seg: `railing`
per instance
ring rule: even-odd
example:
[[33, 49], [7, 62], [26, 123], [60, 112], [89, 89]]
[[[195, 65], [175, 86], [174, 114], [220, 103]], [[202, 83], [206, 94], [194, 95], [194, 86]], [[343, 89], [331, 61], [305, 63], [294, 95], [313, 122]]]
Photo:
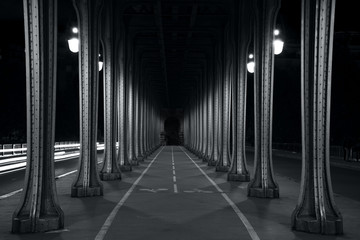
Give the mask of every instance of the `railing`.
[[[0, 150], [0, 175], [9, 173], [15, 171], [21, 170], [26, 168], [26, 160], [27, 158], [26, 153], [27, 149], [26, 144], [2, 144]], [[69, 160], [80, 156], [80, 144], [77, 142], [56, 142], [54, 148], [55, 149], [54, 156], [54, 162]], [[104, 143], [97, 143], [97, 150], [99, 151], [104, 150]]]
[[[27, 145], [25, 144], [0, 144], [0, 158], [13, 156], [16, 155], [22, 155], [26, 154], [27, 150]], [[80, 149], [80, 143], [78, 142], [55, 142], [55, 152], [59, 151], [72, 150], [76, 150]], [[103, 144], [98, 142], [97, 145], [99, 151], [99, 148], [103, 147]]]
[[[288, 151], [299, 153], [301, 153], [302, 149], [302, 148], [301, 144], [297, 143], [273, 143], [273, 149], [283, 150]], [[344, 156], [344, 151], [343, 146], [330, 146], [330, 156], [343, 158]], [[353, 158], [353, 156], [350, 156], [350, 158]]]

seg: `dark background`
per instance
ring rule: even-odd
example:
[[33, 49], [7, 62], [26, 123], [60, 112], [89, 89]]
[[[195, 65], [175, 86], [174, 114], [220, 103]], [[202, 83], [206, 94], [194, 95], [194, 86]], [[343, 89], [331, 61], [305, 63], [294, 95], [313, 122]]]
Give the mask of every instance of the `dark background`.
[[[360, 20], [355, 1], [336, 1], [335, 29], [332, 79], [331, 124], [331, 145], [342, 145], [345, 138], [352, 138], [355, 142], [360, 136], [360, 120], [358, 103], [360, 103], [360, 70], [360, 29], [359, 24]], [[26, 93], [25, 70], [23, 9], [21, 0], [4, 1], [0, 0], [0, 28], [1, 32], [0, 45], [0, 143], [21, 143], [26, 142]], [[274, 83], [273, 134], [273, 141], [277, 143], [301, 143], [300, 60], [301, 0], [283, 0], [276, 24], [281, 31], [281, 37], [285, 43], [283, 54], [275, 56]], [[57, 110], [56, 121], [56, 141], [79, 141], [79, 92], [78, 69], [78, 55], [70, 52], [67, 45], [67, 40], [71, 35], [70, 31], [72, 26], [76, 25], [76, 16], [70, 0], [59, 1], [58, 24]], [[249, 144], [253, 143], [253, 76], [248, 73], [247, 128], [247, 140]], [[100, 72], [99, 121], [98, 141], [103, 141], [103, 103], [102, 72]]]

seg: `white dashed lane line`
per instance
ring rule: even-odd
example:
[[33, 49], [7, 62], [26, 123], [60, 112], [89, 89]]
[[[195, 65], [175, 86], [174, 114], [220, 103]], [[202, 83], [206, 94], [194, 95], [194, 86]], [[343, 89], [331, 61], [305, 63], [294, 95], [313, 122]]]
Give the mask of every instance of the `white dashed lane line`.
[[178, 189], [176, 181], [176, 175], [175, 166], [174, 157], [173, 150], [173, 146], [171, 147], [172, 155], [172, 161], [173, 177], [174, 189], [174, 193], [178, 193]]

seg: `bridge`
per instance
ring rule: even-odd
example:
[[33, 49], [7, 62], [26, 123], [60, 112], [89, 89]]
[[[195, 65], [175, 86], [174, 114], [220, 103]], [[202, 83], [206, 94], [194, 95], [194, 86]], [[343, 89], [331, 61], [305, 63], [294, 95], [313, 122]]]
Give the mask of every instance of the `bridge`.
[[[7, 155], [0, 160], [5, 172], [0, 173], [1, 183], [0, 209], [1, 215], [0, 236], [5, 239], [250, 239], [360, 239], [360, 195], [354, 189], [358, 189], [360, 162], [344, 161], [342, 156], [334, 156], [330, 136], [331, 93], [334, 32], [336, 5], [334, 0], [302, 0], [298, 10], [301, 15], [300, 53], [293, 53], [300, 58], [299, 110], [300, 153], [273, 148], [282, 144], [273, 144], [274, 104], [274, 73], [275, 55], [280, 54], [284, 43], [281, 39], [282, 28], [279, 32], [278, 15], [283, 3], [279, 0], [177, 0], [173, 1], [157, 0], [78, 0], [68, 1], [46, 0], [23, 0], [23, 7], [26, 84], [26, 143], [17, 145], [16, 149], [5, 149], [1, 153], [22, 153], [22, 158]], [[61, 87], [61, 76], [72, 76], [78, 80], [78, 94], [79, 138], [77, 144], [55, 144], [56, 116], [58, 106], [65, 108], [73, 106], [57, 105], [58, 83]], [[62, 68], [63, 50], [67, 46], [73, 54], [72, 64]], [[99, 144], [99, 125], [103, 125], [103, 144]], [[254, 128], [250, 145], [247, 124]], [[253, 87], [251, 106], [249, 110], [249, 85]], [[70, 99], [74, 89], [64, 87]], [[283, 66], [295, 66], [285, 61]], [[249, 122], [250, 110], [254, 114]], [[63, 41], [66, 34], [70, 41]]]

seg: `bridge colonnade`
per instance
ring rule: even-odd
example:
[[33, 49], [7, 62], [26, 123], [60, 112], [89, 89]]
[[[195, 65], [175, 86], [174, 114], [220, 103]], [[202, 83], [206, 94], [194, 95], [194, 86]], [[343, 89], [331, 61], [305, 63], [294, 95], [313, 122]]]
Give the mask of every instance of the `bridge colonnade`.
[[[280, 198], [280, 187], [275, 180], [272, 162], [272, 136], [273, 72], [274, 58], [272, 42], [276, 19], [280, 6], [280, 0], [230, 0], [228, 21], [223, 29], [216, 30], [213, 44], [199, 47], [195, 67], [190, 72], [196, 80], [192, 94], [184, 111], [184, 145], [201, 159], [221, 172], [228, 172], [228, 180], [248, 182], [248, 197]], [[157, 89], [151, 82], [152, 70], [146, 56], [154, 53], [152, 49], [145, 49], [135, 41], [136, 35], [143, 34], [142, 30], [132, 33], [121, 15], [130, 3], [126, 1], [96, 0], [73, 0], [78, 20], [80, 36], [79, 67], [80, 99], [80, 164], [75, 180], [71, 187], [71, 197], [91, 197], [105, 194], [101, 181], [120, 180], [122, 171], [130, 171], [160, 146], [160, 133], [164, 127], [161, 113], [162, 101], [155, 93]], [[64, 215], [58, 203], [54, 177], [54, 131], [55, 127], [57, 6], [57, 0], [24, 0], [26, 51], [28, 151], [25, 184], [22, 200], [13, 216], [13, 232], [17, 233], [56, 230], [64, 227]], [[301, 191], [298, 204], [292, 216], [292, 226], [294, 230], [325, 234], [342, 234], [342, 217], [335, 204], [331, 184], [329, 162], [329, 130], [332, 46], [335, 4], [335, 0], [302, 0], [302, 129], [303, 161]], [[250, 174], [247, 168], [245, 152], [246, 87], [247, 83], [246, 61], [252, 34], [254, 46], [255, 70], [254, 74], [255, 152], [254, 174]], [[98, 58], [100, 42], [104, 53], [104, 95], [105, 145], [103, 166], [98, 174], [96, 148], [98, 116]], [[159, 17], [156, 22], [159, 26], [160, 41], [164, 41], [161, 17], [161, 0], [155, 8]], [[164, 74], [166, 80], [166, 61], [162, 61]], [[166, 58], [163, 43], [161, 57]]]

